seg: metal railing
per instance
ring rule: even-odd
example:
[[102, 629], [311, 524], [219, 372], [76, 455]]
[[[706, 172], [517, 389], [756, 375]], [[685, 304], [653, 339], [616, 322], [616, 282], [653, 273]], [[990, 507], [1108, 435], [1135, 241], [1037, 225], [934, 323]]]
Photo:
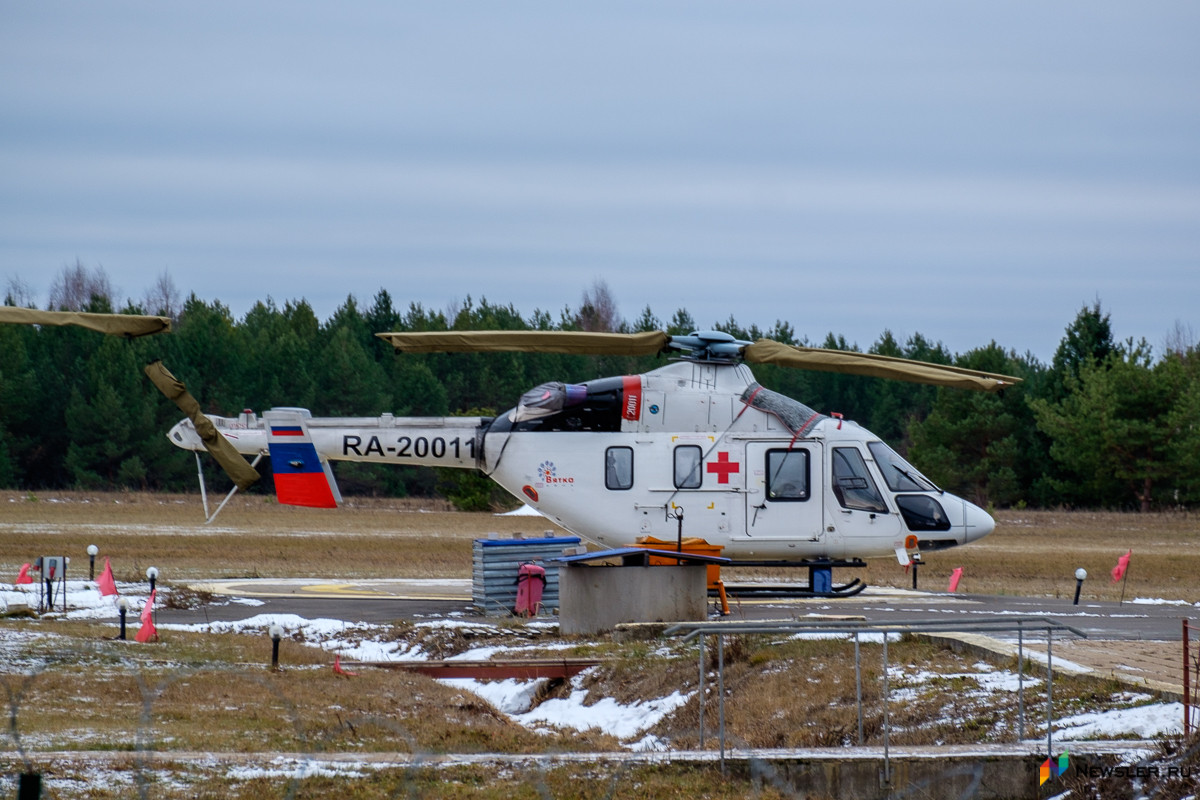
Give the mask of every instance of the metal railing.
[[1053, 638], [1057, 631], [1080, 638], [1088, 638], [1083, 631], [1050, 618], [1029, 616], [977, 621], [965, 624], [960, 620], [925, 620], [896, 623], [877, 623], [855, 620], [799, 620], [772, 622], [712, 622], [680, 623], [666, 628], [666, 635], [683, 637], [684, 641], [698, 640], [699, 650], [699, 733], [701, 749], [705, 741], [705, 640], [709, 635], [717, 638], [718, 720], [718, 737], [721, 768], [725, 769], [724, 641], [727, 636], [756, 635], [792, 635], [809, 633], [842, 634], [854, 637], [856, 693], [858, 710], [857, 733], [859, 746], [863, 745], [863, 702], [862, 698], [861, 637], [867, 634], [882, 636], [883, 725], [884, 777], [890, 783], [890, 730], [888, 712], [888, 635], [969, 633], [976, 634], [1017, 633], [1018, 713], [1018, 741], [1023, 740], [1025, 727], [1024, 690], [1024, 654], [1026, 633], [1044, 633], [1047, 650], [1046, 736], [1046, 756], [1052, 759], [1053, 706]]

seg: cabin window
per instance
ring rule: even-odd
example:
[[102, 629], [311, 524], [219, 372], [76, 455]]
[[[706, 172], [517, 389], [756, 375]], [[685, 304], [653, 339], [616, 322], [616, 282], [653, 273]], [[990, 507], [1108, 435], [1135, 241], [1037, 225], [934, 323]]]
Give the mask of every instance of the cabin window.
[[701, 447], [692, 445], [684, 445], [675, 448], [674, 455], [674, 486], [678, 489], [695, 489], [700, 488], [702, 480], [701, 468], [702, 456]]
[[774, 501], [803, 501], [809, 499], [810, 494], [809, 483], [809, 452], [803, 449], [767, 450], [766, 457], [767, 499]]
[[605, 472], [605, 479], [606, 487], [611, 490], [627, 490], [633, 487], [633, 451], [631, 447], [610, 447], [606, 449]]
[[835, 495], [842, 506], [848, 509], [885, 513], [887, 509], [868, 470], [862, 455], [856, 448], [841, 447], [832, 449], [832, 482]]

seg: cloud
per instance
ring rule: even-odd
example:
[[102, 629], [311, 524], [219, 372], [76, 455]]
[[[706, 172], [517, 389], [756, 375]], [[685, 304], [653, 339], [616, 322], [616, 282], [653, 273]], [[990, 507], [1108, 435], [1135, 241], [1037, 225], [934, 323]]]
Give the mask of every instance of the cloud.
[[134, 297], [165, 269], [180, 287], [244, 312], [254, 300], [306, 296], [324, 318], [350, 293], [367, 298], [380, 288], [437, 309], [468, 294], [531, 311], [573, 305], [595, 278], [606, 278], [627, 317], [649, 304], [662, 319], [684, 306], [704, 325], [733, 316], [745, 325], [787, 320], [813, 339], [832, 329], [865, 346], [886, 329], [924, 333], [958, 351], [996, 341], [1048, 357], [1076, 310], [1099, 295], [1111, 307], [1115, 325], [1155, 340], [1176, 318], [1193, 322], [1200, 250], [1200, 181], [1197, 168], [1200, 60], [1190, 36], [1200, 12], [1182, 1], [1146, 10], [1115, 3], [965, 8], [939, 2], [849, 9], [766, 2], [748, 8], [701, 2], [564, 7], [519, 3], [446, 7], [366, 3], [334, 11], [310, 3], [212, 4], [196, 7], [116, 3], [62, 15], [34, 4], [13, 9], [0, 36], [0, 101], [8, 111], [0, 141], [0, 274], [32, 281], [75, 259], [102, 266]]

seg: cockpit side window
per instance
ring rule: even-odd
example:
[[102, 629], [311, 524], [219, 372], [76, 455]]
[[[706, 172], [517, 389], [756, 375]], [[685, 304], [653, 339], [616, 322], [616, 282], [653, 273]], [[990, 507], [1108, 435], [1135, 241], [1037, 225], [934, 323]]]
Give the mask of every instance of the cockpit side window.
[[767, 450], [766, 457], [767, 483], [767, 499], [771, 501], [807, 501], [810, 495], [809, 480], [809, 452], [803, 449]]
[[606, 488], [613, 490], [627, 490], [633, 487], [633, 451], [631, 447], [620, 446], [606, 448], [605, 479]]
[[832, 484], [835, 495], [842, 506], [849, 509], [885, 513], [887, 509], [868, 470], [862, 455], [856, 448], [840, 447], [832, 450]]
[[947, 531], [951, 529], [951, 525], [942, 506], [934, 499], [926, 495], [896, 495], [896, 501], [906, 525], [908, 529], [915, 532], [924, 531]]

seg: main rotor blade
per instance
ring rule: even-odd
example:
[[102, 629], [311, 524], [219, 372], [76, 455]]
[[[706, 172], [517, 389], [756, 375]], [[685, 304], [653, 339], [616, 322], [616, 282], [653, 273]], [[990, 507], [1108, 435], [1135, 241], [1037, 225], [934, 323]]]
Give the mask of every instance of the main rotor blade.
[[205, 447], [240, 490], [244, 490], [259, 480], [260, 475], [236, 450], [201, 411], [198, 403], [181, 382], [171, 374], [158, 359], [144, 367], [144, 372], [159, 390], [179, 407], [191, 420]]
[[551, 331], [438, 331], [434, 332], [396, 332], [375, 334], [391, 343], [397, 351], [413, 353], [454, 352], [540, 352], [585, 355], [653, 355], [665, 349], [671, 337], [661, 331], [630, 334], [599, 332]]
[[56, 312], [8, 306], [0, 306], [0, 323], [30, 324], [56, 326], [74, 325], [107, 334], [134, 337], [154, 334], [171, 330], [170, 319], [166, 317], [123, 314], [113, 314], [82, 312]]
[[1020, 378], [925, 362], [872, 354], [817, 348], [793, 346], [770, 340], [761, 339], [743, 349], [743, 360], [752, 363], [773, 364], [812, 370], [869, 376], [912, 382], [985, 391], [996, 391], [1019, 382]]

